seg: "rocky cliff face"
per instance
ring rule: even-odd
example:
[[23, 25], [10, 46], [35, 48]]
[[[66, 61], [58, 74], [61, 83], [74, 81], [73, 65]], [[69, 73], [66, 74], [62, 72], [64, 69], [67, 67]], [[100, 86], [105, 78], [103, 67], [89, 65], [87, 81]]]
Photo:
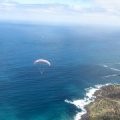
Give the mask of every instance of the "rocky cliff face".
[[87, 114], [82, 117], [82, 120], [120, 120], [120, 85], [108, 85], [110, 86], [105, 86], [103, 87], [99, 90], [95, 92], [95, 96], [96, 96], [95, 102], [91, 103], [90, 105], [86, 106], [86, 108], [88, 112]]

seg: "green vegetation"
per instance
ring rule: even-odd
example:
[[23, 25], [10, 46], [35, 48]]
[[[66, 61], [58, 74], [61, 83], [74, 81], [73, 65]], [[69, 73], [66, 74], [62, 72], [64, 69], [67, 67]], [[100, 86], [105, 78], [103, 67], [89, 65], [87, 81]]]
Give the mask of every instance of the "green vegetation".
[[120, 85], [111, 85], [103, 87], [100, 89], [102, 90], [96, 91], [95, 95], [96, 97], [95, 102], [89, 105], [87, 109], [88, 111], [89, 120], [120, 120]]

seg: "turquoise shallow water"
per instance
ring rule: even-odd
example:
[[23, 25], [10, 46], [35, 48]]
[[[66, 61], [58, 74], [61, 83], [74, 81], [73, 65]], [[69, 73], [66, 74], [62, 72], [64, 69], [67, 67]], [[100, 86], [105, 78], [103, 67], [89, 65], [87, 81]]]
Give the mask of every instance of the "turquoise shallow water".
[[[97, 84], [114, 83], [119, 83], [119, 78], [120, 62], [120, 39], [120, 29], [93, 27], [74, 26], [63, 26], [41, 25], [12, 24], [5, 24], [1, 23], [0, 26], [0, 67], [0, 119], [3, 120], [73, 120], [76, 113], [82, 111], [73, 105], [67, 104], [64, 100], [66, 99], [71, 100], [84, 98], [85, 94], [85, 88], [92, 87]], [[45, 67], [43, 75], [40, 74], [39, 68], [33, 65], [33, 61], [40, 58], [48, 59], [51, 63], [51, 67]], [[114, 74], [118, 74], [115, 77]]]

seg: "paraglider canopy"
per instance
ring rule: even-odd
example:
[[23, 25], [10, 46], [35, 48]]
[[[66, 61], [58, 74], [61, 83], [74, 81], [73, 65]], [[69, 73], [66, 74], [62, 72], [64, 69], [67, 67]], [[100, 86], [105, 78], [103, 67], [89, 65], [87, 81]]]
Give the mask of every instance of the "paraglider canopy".
[[44, 59], [37, 59], [39, 60], [35, 60], [34, 63], [35, 64], [39, 63], [40, 62], [46, 63], [50, 66], [51, 65], [49, 61]]
[[[51, 64], [48, 60], [42, 59], [37, 59], [39, 60], [35, 60], [33, 64], [35, 64], [40, 72], [42, 75], [45, 69], [48, 65], [51, 66]], [[46, 63], [47, 66], [45, 66]]]

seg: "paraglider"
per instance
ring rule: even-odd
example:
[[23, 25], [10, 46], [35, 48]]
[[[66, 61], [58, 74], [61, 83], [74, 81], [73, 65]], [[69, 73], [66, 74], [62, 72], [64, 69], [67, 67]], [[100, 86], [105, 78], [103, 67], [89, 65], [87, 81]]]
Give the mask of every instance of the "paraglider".
[[51, 64], [48, 60], [42, 59], [38, 59], [36, 60], [35, 60], [33, 64], [38, 66], [39, 71], [40, 69], [41, 74], [42, 74], [47, 64], [47, 68], [49, 66], [51, 66]]
[[35, 64], [40, 62], [44, 62], [48, 64], [50, 66], [51, 65], [50, 62], [44, 59], [37, 59], [39, 60], [35, 60], [34, 63]]

